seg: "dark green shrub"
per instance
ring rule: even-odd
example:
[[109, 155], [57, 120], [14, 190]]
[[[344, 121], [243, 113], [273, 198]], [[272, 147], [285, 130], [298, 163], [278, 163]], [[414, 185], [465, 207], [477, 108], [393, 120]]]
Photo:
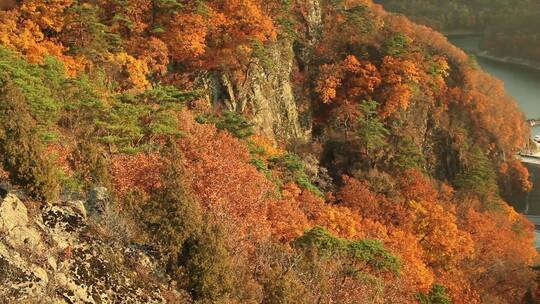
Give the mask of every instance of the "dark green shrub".
[[424, 169], [425, 167], [426, 161], [420, 147], [414, 143], [411, 139], [405, 138], [397, 142], [396, 154], [392, 160], [392, 166], [402, 169]]
[[396, 33], [385, 41], [384, 40], [383, 47], [383, 51], [388, 55], [396, 57], [403, 55], [407, 52], [410, 45], [412, 41], [409, 37], [402, 33]]
[[236, 287], [235, 266], [228, 249], [224, 242], [224, 237], [218, 226], [213, 225], [206, 223], [202, 231], [193, 235], [187, 239], [182, 248], [182, 252], [180, 262], [185, 271], [187, 282], [187, 288], [196, 300], [208, 300], [214, 303], [219, 300], [231, 297]]
[[191, 237], [199, 233], [203, 223], [202, 211], [198, 203], [188, 194], [183, 181], [183, 169], [179, 160], [173, 160], [163, 178], [167, 183], [145, 203], [141, 206], [134, 206], [139, 208], [139, 210], [134, 210], [146, 227], [151, 239], [159, 246], [166, 255], [165, 259], [170, 272], [176, 275], [180, 264], [180, 257], [182, 253], [182, 248], [185, 242]]
[[204, 115], [200, 115], [196, 117], [196, 121], [201, 124], [214, 124], [218, 129], [226, 131], [230, 133], [235, 137], [241, 139], [246, 139], [253, 135], [254, 135], [254, 124], [250, 122], [242, 115], [235, 112], [227, 111], [218, 116], [212, 114]]
[[253, 129], [254, 124], [248, 121], [245, 117], [240, 114], [233, 112], [228, 111], [223, 113], [221, 117], [216, 121], [216, 127], [221, 130], [226, 130], [232, 134], [236, 137], [241, 139], [245, 139], [255, 134]]
[[193, 100], [199, 97], [200, 93], [196, 91], [182, 91], [173, 86], [165, 85], [158, 85], [153, 88], [142, 93], [136, 98], [145, 103], [155, 103], [159, 104], [176, 103], [181, 105], [188, 101]]
[[360, 106], [363, 116], [358, 119], [357, 124], [358, 122], [357, 136], [361, 143], [367, 155], [369, 155], [381, 150], [386, 143], [386, 139], [389, 133], [390, 133], [381, 120], [377, 112], [377, 102], [371, 100], [363, 102]]
[[180, 159], [179, 152], [174, 149], [168, 153], [170, 159], [169, 168], [162, 178], [167, 184], [144, 202], [130, 200], [129, 209], [142, 226], [147, 235], [143, 238], [158, 246], [162, 255], [162, 260], [168, 274], [179, 283], [178, 287], [189, 291], [194, 299], [210, 303], [233, 297], [239, 288], [237, 283], [235, 270], [237, 268], [225, 243], [225, 239], [218, 225], [212, 223], [210, 214], [203, 217], [203, 212], [200, 206], [187, 191], [183, 181], [184, 175]]
[[156, 87], [156, 88], [136, 96], [125, 94], [117, 96], [115, 102], [108, 110], [105, 114], [97, 118], [97, 124], [101, 130], [100, 141], [108, 145], [113, 149], [117, 149], [123, 152], [132, 153], [157, 149], [157, 142], [165, 138], [177, 137], [182, 134], [179, 130], [178, 112], [181, 110], [184, 101], [193, 97], [195, 93], [189, 92], [182, 92], [172, 87]]
[[444, 286], [437, 284], [435, 284], [429, 292], [430, 293], [426, 294], [420, 293], [417, 297], [418, 299], [421, 304], [450, 304], [452, 303], [449, 296], [446, 294], [446, 290]]
[[377, 271], [388, 271], [399, 275], [401, 264], [400, 260], [389, 252], [380, 241], [374, 240], [367, 240], [351, 241], [334, 236], [325, 229], [321, 227], [316, 227], [304, 233], [304, 235], [298, 238], [293, 242], [293, 246], [308, 252], [314, 252], [318, 255], [328, 258], [338, 257], [342, 257], [352, 261], [354, 265], [358, 263], [364, 264]]
[[308, 176], [305, 171], [305, 165], [301, 158], [297, 155], [293, 153], [287, 153], [282, 156], [276, 157], [269, 159], [270, 164], [272, 168], [277, 168], [285, 174], [283, 177], [283, 182], [294, 182], [303, 188], [308, 190], [317, 195], [324, 198], [324, 193], [316, 186], [312, 182]]
[[17, 86], [24, 101], [29, 106], [28, 111], [35, 119], [35, 124], [40, 128], [40, 132], [49, 131], [46, 129], [56, 122], [60, 114], [63, 89], [66, 79], [63, 66], [61, 62], [51, 57], [46, 57], [44, 65], [31, 64], [9, 50], [0, 46], [0, 77], [2, 84], [5, 79], [9, 78], [14, 86]]

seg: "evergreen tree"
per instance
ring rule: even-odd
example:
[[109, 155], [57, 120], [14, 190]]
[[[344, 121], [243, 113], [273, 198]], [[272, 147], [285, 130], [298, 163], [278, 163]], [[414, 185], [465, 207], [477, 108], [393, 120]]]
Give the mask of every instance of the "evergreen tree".
[[214, 303], [230, 298], [236, 287], [234, 265], [231, 255], [224, 241], [224, 237], [218, 226], [211, 224], [207, 221], [202, 231], [191, 236], [186, 242], [183, 247], [181, 261], [185, 271], [187, 282], [187, 288], [196, 300], [205, 300]]
[[358, 123], [359, 127], [357, 131], [357, 135], [363, 146], [367, 154], [373, 153], [382, 148], [386, 142], [386, 137], [389, 133], [380, 118], [376, 110], [377, 108], [377, 102], [371, 100], [363, 102], [360, 106], [363, 116], [358, 119]]
[[[164, 175], [164, 179], [167, 183], [159, 192], [154, 194], [144, 206], [138, 211], [140, 218], [146, 225], [151, 238], [160, 247], [162, 252], [166, 254], [165, 260], [169, 272], [175, 276], [179, 275], [178, 270], [180, 263], [180, 257], [182, 253], [182, 248], [187, 240], [194, 235], [200, 234], [200, 230], [203, 224], [202, 211], [198, 203], [188, 194], [183, 181], [183, 170], [179, 156], [173, 156], [168, 171]], [[174, 155], [173, 151], [170, 155]]]
[[163, 188], [150, 199], [142, 209], [138, 211], [141, 221], [144, 221], [153, 242], [159, 245], [161, 253], [165, 254], [163, 259], [168, 273], [179, 283], [179, 287], [184, 288], [190, 292], [194, 299], [210, 303], [215, 303], [233, 296], [233, 292], [237, 289], [234, 271], [235, 267], [221, 231], [218, 225], [211, 223], [207, 215], [204, 219], [200, 204], [191, 197], [184, 184], [184, 172], [178, 150], [174, 149], [168, 152], [170, 160], [169, 168], [164, 177], [167, 183]]
[[31, 114], [30, 109], [21, 90], [7, 77], [0, 82], [3, 86], [0, 90], [0, 159], [5, 170], [10, 173], [10, 179], [16, 184], [20, 185], [26, 189], [33, 198], [51, 201], [58, 197], [59, 190], [58, 179], [58, 175], [51, 160], [47, 155], [43, 142], [37, 131], [37, 123]]
[[461, 172], [456, 177], [454, 184], [460, 189], [481, 195], [484, 195], [497, 192], [498, 190], [495, 171], [491, 162], [481, 150], [478, 146], [474, 146], [468, 153], [465, 160], [465, 165]]
[[422, 152], [420, 147], [414, 143], [411, 139], [407, 138], [400, 139], [397, 144], [396, 154], [392, 160], [392, 165], [395, 167], [406, 170], [407, 169], [424, 169], [426, 162], [425, 158]]

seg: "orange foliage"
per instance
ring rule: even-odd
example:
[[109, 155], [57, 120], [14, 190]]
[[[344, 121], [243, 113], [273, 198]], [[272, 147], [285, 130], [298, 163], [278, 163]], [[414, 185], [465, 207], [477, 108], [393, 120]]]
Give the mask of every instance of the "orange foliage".
[[23, 1], [19, 9], [22, 15], [24, 15], [30, 21], [37, 25], [41, 29], [47, 29], [57, 32], [61, 31], [64, 25], [64, 11], [73, 4], [74, 0], [56, 0], [45, 2], [41, 0], [27, 0]]
[[[443, 185], [437, 190], [433, 181], [417, 170], [407, 170], [402, 177], [397, 178], [401, 199], [395, 198], [391, 199], [371, 192], [366, 182], [344, 176], [344, 185], [337, 194], [337, 199], [341, 206], [349, 206], [353, 212], [343, 208], [330, 207], [325, 211], [319, 211], [317, 225], [326, 225], [338, 233], [348, 237], [373, 237], [382, 239], [392, 251], [406, 261], [403, 265], [406, 275], [400, 289], [392, 290], [398, 299], [405, 299], [414, 291], [429, 289], [435, 281], [448, 287], [448, 291], [455, 303], [479, 303], [479, 292], [469, 284], [470, 277], [462, 268], [475, 254], [474, 241], [470, 231], [465, 230], [452, 202], [454, 191], [449, 186]], [[376, 223], [385, 229], [383, 233], [367, 223]], [[355, 234], [350, 233], [345, 227], [354, 227]]]
[[[200, 56], [205, 53], [207, 48], [206, 41], [209, 30], [208, 25], [209, 20], [203, 16], [193, 13], [188, 14], [175, 14], [171, 21], [170, 28], [163, 36], [163, 37], [171, 51], [171, 56], [176, 60], [183, 61], [196, 59]], [[220, 24], [216, 24], [215, 26], [220, 26]]]
[[285, 150], [278, 146], [269, 139], [263, 136], [255, 135], [250, 138], [250, 140], [257, 146], [263, 149], [264, 151], [265, 156], [270, 157], [275, 157], [280, 156], [285, 154]]
[[360, 60], [353, 55], [349, 55], [342, 61], [336, 64], [322, 66], [317, 84], [316, 91], [320, 96], [323, 103], [329, 103], [338, 97], [340, 101], [351, 99], [359, 102], [363, 98], [372, 93], [381, 84], [381, 76], [375, 66], [368, 61]]
[[475, 134], [475, 139], [484, 146], [491, 147], [491, 150], [500, 149], [510, 155], [515, 153], [524, 146], [528, 137], [529, 129], [525, 122], [524, 114], [519, 110], [517, 103], [505, 94], [503, 83], [489, 75], [480, 71], [475, 70], [468, 68], [464, 68], [464, 74], [466, 86], [464, 91], [456, 90], [457, 96], [458, 106], [464, 108], [470, 115]]
[[434, 188], [433, 181], [431, 180], [425, 175], [420, 171], [415, 169], [411, 169], [404, 172], [404, 173], [399, 180], [399, 184], [401, 189], [401, 193], [406, 200], [420, 200], [428, 202], [436, 202], [439, 194], [437, 190]]
[[415, 63], [408, 60], [398, 59], [390, 56], [386, 56], [381, 67], [381, 76], [384, 82], [385, 86], [380, 98], [384, 105], [381, 112], [382, 116], [386, 117], [390, 116], [399, 110], [407, 110], [413, 93], [411, 86], [419, 83], [419, 71]]
[[268, 205], [268, 220], [271, 224], [272, 234], [274, 239], [283, 243], [288, 243], [298, 237], [301, 236], [308, 227], [308, 221], [306, 216], [300, 208], [300, 202], [298, 199], [302, 191], [296, 184], [288, 184], [283, 187], [282, 199], [273, 201]]
[[356, 211], [366, 218], [377, 218], [380, 213], [381, 209], [377, 196], [369, 190], [369, 186], [367, 182], [354, 179], [344, 175], [343, 180], [345, 185], [340, 190], [337, 196], [337, 200], [344, 206], [346, 206]]
[[388, 236], [385, 240], [385, 245], [395, 254], [401, 258], [402, 262], [402, 278], [397, 283], [398, 287], [393, 284], [388, 286], [396, 299], [393, 303], [403, 302], [408, 303], [413, 303], [416, 299], [416, 294], [419, 290], [424, 292], [432, 286], [435, 280], [435, 276], [430, 268], [426, 265], [425, 260], [424, 252], [418, 243], [417, 238], [414, 234], [398, 229], [390, 229]]
[[250, 46], [253, 41], [265, 42], [276, 38], [273, 20], [265, 13], [265, 6], [258, 0], [240, 1], [236, 0], [230, 1], [213, 0], [207, 2], [203, 14], [200, 7], [200, 3], [186, 4], [181, 11], [174, 14], [170, 19], [164, 20], [167, 25], [165, 32], [159, 36], [167, 45], [172, 58], [179, 61], [197, 65], [202, 65], [207, 68], [214, 68], [227, 66], [235, 68], [244, 63], [237, 60], [252, 52]]
[[[532, 226], [504, 203], [497, 203], [494, 211], [471, 199], [457, 198], [450, 186], [440, 186], [420, 171], [410, 170], [391, 180], [399, 186], [390, 194], [374, 193], [366, 180], [343, 177], [343, 187], [337, 191], [335, 201], [327, 202], [294, 184], [286, 184], [279, 199], [274, 184], [253, 166], [247, 144], [208, 124], [196, 124], [192, 115], [186, 110], [181, 113], [183, 137], [177, 140], [186, 170], [186, 182], [195, 198], [224, 225], [226, 236], [234, 252], [250, 252], [267, 237], [286, 243], [300, 236], [307, 227], [323, 226], [340, 237], [355, 240], [366, 238], [381, 240], [402, 262], [402, 276], [384, 278], [386, 303], [413, 303], [418, 292], [426, 292], [435, 282], [447, 286], [454, 303], [463, 304], [497, 301], [509, 303], [522, 297], [532, 279], [532, 272], [527, 268], [534, 256]], [[325, 4], [320, 41], [313, 40], [315, 57], [322, 63], [314, 76], [309, 67], [301, 73], [303, 83], [316, 78], [315, 89], [325, 110], [347, 130], [362, 114], [357, 105], [365, 99], [374, 99], [380, 103], [379, 113], [384, 119], [410, 109], [420, 96], [434, 113], [455, 109], [472, 125], [471, 138], [462, 130], [452, 131], [455, 150], [469, 141], [488, 148], [487, 155], [514, 154], [524, 143], [528, 129], [515, 103], [506, 95], [502, 84], [471, 66], [465, 53], [448, 44], [443, 36], [425, 27], [415, 25], [403, 17], [387, 14], [367, 0], [346, 0], [338, 8]], [[151, 0], [133, 0], [124, 8], [118, 1], [98, 0], [97, 4], [105, 10], [102, 22], [123, 38], [121, 51], [106, 51], [100, 59], [109, 77], [120, 85], [120, 90], [139, 92], [150, 87], [149, 74], [189, 84], [190, 71], [223, 69], [239, 79], [251, 58], [255, 45], [274, 41], [277, 36], [275, 21], [270, 13], [280, 7], [281, 1], [233, 0], [183, 1], [182, 9], [158, 14], [153, 9]], [[72, 69], [94, 58], [70, 58], [67, 46], [78, 46], [88, 40], [83, 26], [72, 24], [66, 11], [74, 2], [70, 0], [41, 1], [27, 0], [11, 10], [0, 11], [0, 43], [20, 52], [31, 62], [42, 62], [44, 57], [50, 55], [60, 58]], [[134, 155], [112, 155], [109, 169], [112, 183], [120, 198], [135, 190], [147, 195], [163, 186], [162, 174], [168, 163], [157, 153], [139, 153]], [[410, 38], [410, 43], [434, 55], [429, 57], [414, 48], [402, 56], [369, 59], [371, 54], [363, 46], [378, 47], [395, 28]], [[518, 160], [502, 163], [499, 171], [503, 190], [525, 192], [531, 189], [528, 172]], [[365, 286], [350, 279], [334, 282], [340, 290], [339, 299], [361, 301]], [[252, 140], [269, 157], [284, 154], [269, 140], [255, 136]], [[49, 149], [59, 155], [58, 163], [69, 175], [65, 147], [54, 146]], [[463, 87], [447, 88], [446, 79], [450, 74], [464, 83]], [[81, 36], [65, 38], [66, 47], [58, 40], [64, 30], [70, 34], [80, 32]], [[299, 8], [301, 15], [308, 16], [305, 0]], [[181, 70], [168, 73], [169, 65]], [[363, 11], [359, 5], [366, 5], [372, 9]]]
[[[308, 217], [310, 225], [325, 227], [339, 236], [349, 239], [357, 239], [368, 238], [382, 240], [389, 249], [402, 260], [402, 276], [393, 279], [387, 278], [386, 285], [388, 289], [384, 298], [394, 303], [409, 303], [415, 301], [416, 293], [420, 290], [424, 291], [430, 288], [434, 280], [434, 275], [424, 262], [424, 252], [418, 243], [415, 235], [400, 229], [387, 226], [383, 223], [363, 217], [363, 209], [358, 205], [365, 206], [367, 202], [375, 200], [372, 193], [368, 192], [363, 183], [351, 178], [347, 178], [347, 184], [340, 192], [338, 196], [340, 200], [348, 201], [353, 209], [343, 206], [338, 206], [326, 204], [321, 200], [314, 197], [305, 191], [300, 199], [302, 200], [302, 208]], [[356, 200], [354, 195], [355, 191], [366, 194]], [[381, 208], [380, 212], [387, 210]]]
[[473, 243], [469, 234], [460, 230], [457, 225], [457, 216], [452, 212], [446, 211], [440, 204], [436, 203], [411, 201], [410, 203], [413, 214], [413, 221], [405, 225], [418, 237], [419, 241], [426, 253], [427, 260], [429, 265], [436, 268], [452, 269], [458, 265], [464, 259], [473, 253]]
[[534, 275], [528, 266], [537, 254], [533, 245], [533, 225], [504, 203], [500, 205], [501, 210], [480, 212], [472, 208], [464, 208], [464, 217], [461, 224], [471, 234], [475, 248], [475, 256], [464, 264], [464, 268], [474, 287], [485, 297], [489, 296], [501, 302], [511, 303], [515, 299], [522, 298], [527, 290]]
[[37, 63], [42, 63], [45, 56], [54, 56], [63, 60], [70, 72], [77, 68], [77, 64], [73, 58], [64, 55], [65, 48], [57, 41], [53, 38], [49, 38], [50, 33], [59, 33], [63, 28], [65, 15], [64, 11], [74, 2], [71, 0], [59, 0], [51, 1], [46, 3], [39, 0], [29, 0], [24, 2], [15, 9], [5, 11], [0, 9], [0, 44], [11, 48], [23, 54], [30, 62]]
[[169, 51], [167, 45], [161, 40], [155, 37], [151, 37], [148, 39], [140, 37], [136, 37], [128, 42], [128, 47], [130, 52], [134, 54], [136, 58], [145, 62], [151, 73], [156, 73], [160, 75], [165, 75], [167, 71], [169, 62], [170, 64], [169, 55]]
[[516, 194], [527, 193], [531, 191], [533, 186], [532, 182], [531, 182], [528, 170], [520, 161], [516, 160], [512, 160], [504, 163], [500, 165], [499, 173], [501, 177], [500, 179], [501, 189], [505, 194], [510, 195]]

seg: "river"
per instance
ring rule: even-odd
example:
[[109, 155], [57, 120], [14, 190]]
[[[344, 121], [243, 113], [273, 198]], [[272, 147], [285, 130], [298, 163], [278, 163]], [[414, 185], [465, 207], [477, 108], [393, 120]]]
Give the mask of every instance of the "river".
[[[517, 101], [527, 118], [540, 118], [540, 70], [535, 69], [515, 64], [501, 62], [481, 57], [477, 57], [477, 61], [482, 69], [504, 82], [507, 93], [513, 97]], [[478, 51], [481, 38], [480, 36], [451, 36], [449, 41], [469, 53], [473, 53]], [[538, 127], [533, 130], [533, 135], [540, 134], [540, 128]]]

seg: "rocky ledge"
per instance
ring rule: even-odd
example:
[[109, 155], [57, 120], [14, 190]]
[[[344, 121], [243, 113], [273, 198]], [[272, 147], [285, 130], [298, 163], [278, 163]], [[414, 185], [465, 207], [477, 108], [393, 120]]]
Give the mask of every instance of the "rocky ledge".
[[165, 303], [168, 291], [155, 274], [156, 266], [152, 256], [136, 246], [130, 246], [106, 239], [98, 233], [86, 213], [88, 206], [84, 201], [70, 201], [54, 205], [48, 204], [32, 207], [32, 201], [24, 202], [15, 194], [2, 190], [0, 194], [0, 303]]

